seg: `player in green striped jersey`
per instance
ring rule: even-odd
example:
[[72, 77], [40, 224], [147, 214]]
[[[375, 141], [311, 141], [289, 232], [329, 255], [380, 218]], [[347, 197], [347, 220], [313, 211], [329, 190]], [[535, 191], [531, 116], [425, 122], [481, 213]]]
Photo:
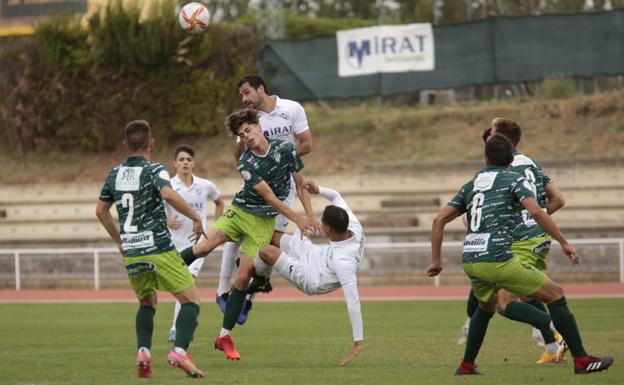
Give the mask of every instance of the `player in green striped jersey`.
[[[531, 183], [533, 192], [540, 207], [550, 214], [563, 206], [564, 198], [554, 183], [532, 159], [518, 152], [516, 148], [521, 136], [521, 130], [519, 124], [512, 120], [503, 118], [495, 118], [492, 123], [492, 127], [488, 129], [490, 135], [502, 135], [512, 142], [514, 158], [509, 169], [525, 176]], [[517, 225], [513, 233], [512, 253], [523, 261], [541, 270], [546, 270], [546, 259], [550, 246], [550, 236], [534, 221], [526, 210], [522, 210], [522, 215], [517, 217]], [[545, 346], [545, 350], [537, 362], [541, 364], [548, 363], [559, 363], [565, 360], [565, 355], [567, 347], [561, 336], [555, 329], [550, 319], [542, 318], [539, 324], [533, 324], [533, 339], [541, 339], [541, 344]], [[499, 293], [499, 313], [507, 318], [521, 322], [530, 323], [531, 319], [527, 319], [522, 312], [518, 313], [516, 304], [511, 303], [518, 300], [518, 296], [502, 289]], [[471, 290], [468, 302], [468, 317], [458, 336], [458, 343], [464, 343], [467, 336], [471, 317], [478, 305], [477, 299]], [[525, 301], [545, 313], [546, 309], [540, 301], [525, 297]], [[484, 134], [484, 142], [489, 138], [487, 130]]]
[[[427, 270], [427, 276], [437, 276], [442, 271], [441, 248], [445, 224], [467, 211], [469, 224], [463, 251], [463, 268], [480, 303], [471, 320], [464, 358], [454, 374], [461, 375], [477, 374], [475, 361], [486, 333], [489, 322], [497, 307], [499, 289], [504, 289], [518, 295], [536, 298], [547, 303], [553, 322], [565, 339], [574, 358], [575, 373], [583, 374], [606, 370], [614, 360], [610, 357], [591, 357], [585, 352], [575, 320], [567, 305], [563, 288], [549, 279], [543, 272], [512, 255], [513, 232], [522, 209], [526, 209], [543, 229], [560, 243], [564, 252], [573, 263], [578, 263], [579, 259], [575, 249], [569, 244], [549, 215], [540, 208], [533, 194], [531, 183], [520, 174], [506, 170], [513, 160], [512, 144], [502, 136], [496, 135], [486, 142], [485, 151], [487, 167], [479, 171], [472, 180], [466, 183], [433, 220], [431, 240], [432, 248], [432, 261]], [[516, 311], [529, 319], [538, 319], [548, 315], [525, 303], [517, 302]]]
[[[320, 233], [320, 224], [314, 217], [308, 192], [304, 188], [302, 169], [303, 164], [295, 149], [293, 144], [283, 141], [265, 138], [255, 110], [247, 108], [235, 112], [228, 116], [226, 124], [233, 134], [239, 136], [247, 148], [238, 161], [237, 168], [244, 181], [243, 187], [235, 196], [231, 204], [224, 213], [208, 231], [206, 239], [194, 246], [181, 251], [186, 264], [192, 263], [196, 258], [205, 256], [218, 246], [228, 241], [241, 242], [241, 256], [232, 291], [227, 302], [221, 331], [215, 343], [216, 348], [223, 351], [227, 359], [238, 360], [240, 356], [231, 339], [230, 334], [238, 319], [253, 272], [253, 261], [261, 247], [271, 243], [275, 227], [275, 218], [278, 213], [285, 216], [296, 224], [302, 234], [310, 231]], [[305, 217], [298, 215], [282, 201], [290, 194], [290, 182], [291, 174], [294, 179], [298, 195], [306, 213]]]
[[[140, 120], [128, 123], [124, 130], [124, 146], [130, 155], [126, 161], [109, 172], [96, 205], [96, 215], [110, 236], [120, 249], [130, 282], [140, 304], [136, 317], [137, 352], [137, 374], [140, 379], [152, 377], [151, 360], [151, 348], [155, 310], [157, 302], [156, 289], [171, 292], [182, 305], [176, 323], [177, 332], [173, 349], [167, 356], [169, 364], [180, 368], [192, 377], [203, 377], [203, 373], [197, 369], [186, 352], [196, 329], [199, 310], [199, 297], [193, 278], [173, 245], [170, 234], [166, 226], [164, 200], [182, 214], [193, 220], [194, 239], [203, 233], [201, 218], [171, 187], [167, 170], [162, 164], [150, 162], [151, 151], [154, 145], [149, 122]], [[119, 227], [114, 222], [110, 210], [115, 203], [119, 219]]]

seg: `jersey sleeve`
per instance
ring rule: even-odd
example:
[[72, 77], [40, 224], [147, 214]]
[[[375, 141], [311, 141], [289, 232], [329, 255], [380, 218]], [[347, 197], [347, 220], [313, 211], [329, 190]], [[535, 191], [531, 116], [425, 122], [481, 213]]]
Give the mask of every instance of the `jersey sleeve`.
[[164, 187], [171, 187], [170, 176], [165, 166], [161, 164], [155, 164], [151, 170], [150, 174], [154, 188], [159, 191]]
[[512, 183], [511, 190], [512, 193], [519, 203], [525, 199], [530, 198], [536, 198], [533, 192], [533, 187], [530, 181], [524, 177], [521, 176]]
[[336, 263], [336, 269], [338, 278], [343, 289], [343, 292], [352, 328], [353, 341], [363, 341], [363, 324], [361, 312], [361, 308], [359, 295], [357, 287], [357, 266], [354, 264], [339, 260]]
[[246, 186], [254, 187], [255, 186], [263, 181], [260, 175], [256, 173], [253, 166], [248, 162], [244, 160], [240, 160], [237, 165], [237, 168], [240, 174], [243, 179]]
[[300, 103], [295, 102], [296, 106], [292, 119], [293, 126], [293, 130], [295, 134], [299, 134], [309, 129], [308, 125], [307, 118], [305, 111], [303, 107]]
[[102, 188], [99, 195], [99, 200], [106, 202], [113, 203], [114, 199], [113, 194], [108, 183], [108, 177], [107, 179], [102, 187]]
[[448, 205], [448, 206], [452, 207], [458, 211], [463, 214], [466, 210], [467, 205], [465, 200], [467, 191], [467, 186], [468, 185], [464, 184], [454, 197], [449, 200]]

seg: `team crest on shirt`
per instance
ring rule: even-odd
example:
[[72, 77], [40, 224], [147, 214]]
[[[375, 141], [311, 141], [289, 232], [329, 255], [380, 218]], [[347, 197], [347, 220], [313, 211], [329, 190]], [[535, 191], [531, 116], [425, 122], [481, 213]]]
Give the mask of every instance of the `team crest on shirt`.
[[278, 153], [273, 154], [275, 155], [273, 156], [276, 162], [276, 163], [280, 163], [281, 158], [281, 154], [277, 152]]
[[289, 116], [288, 112], [281, 112], [280, 114], [280, 118], [281, 117], [286, 120], [289, 120]]
[[251, 173], [247, 170], [241, 170], [240, 175], [241, 173], [242, 178], [246, 181], [252, 180], [251, 179]]

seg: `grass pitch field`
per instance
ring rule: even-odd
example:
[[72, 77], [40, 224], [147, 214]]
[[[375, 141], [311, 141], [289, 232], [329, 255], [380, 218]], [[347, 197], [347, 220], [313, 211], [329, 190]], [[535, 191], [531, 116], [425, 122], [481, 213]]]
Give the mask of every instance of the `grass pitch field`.
[[[455, 335], [465, 318], [465, 301], [399, 302], [363, 302], [365, 341], [363, 352], [347, 367], [339, 367], [339, 359], [350, 350], [352, 343], [350, 326], [344, 303], [257, 303], [246, 326], [235, 328], [234, 339], [243, 359], [238, 362], [226, 361], [222, 353], [213, 349], [213, 341], [220, 327], [221, 317], [215, 304], [207, 302], [202, 308], [199, 327], [191, 349], [196, 363], [206, 374], [206, 378], [197, 380], [185, 378], [182, 370], [167, 368], [165, 357], [169, 347], [166, 338], [173, 304], [160, 304], [156, 316], [153, 352], [155, 359], [151, 384], [178, 384], [192, 382], [233, 385], [294, 384], [330, 385], [371, 384], [376, 385], [395, 384], [624, 384], [624, 299], [586, 299], [569, 301], [580, 327], [587, 351], [594, 354], [611, 354], [616, 360], [610, 371], [584, 376], [574, 376], [571, 361], [561, 365], [540, 366], [534, 363], [543, 351], [531, 343], [529, 327], [496, 316], [492, 321], [477, 363], [485, 376], [466, 378], [452, 375], [463, 354], [463, 346], [455, 346]], [[26, 304], [22, 305], [0, 305], [0, 341], [0, 385], [121, 384], [141, 383], [134, 375], [135, 342], [134, 317], [137, 306], [132, 304]]]

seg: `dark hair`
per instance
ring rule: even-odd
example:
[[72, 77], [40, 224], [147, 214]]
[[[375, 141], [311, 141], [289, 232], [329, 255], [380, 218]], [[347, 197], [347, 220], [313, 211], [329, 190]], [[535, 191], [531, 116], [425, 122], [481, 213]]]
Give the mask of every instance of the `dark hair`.
[[336, 206], [332, 205], [328, 205], [324, 210], [322, 217], [322, 222], [330, 227], [334, 230], [340, 233], [344, 233], [348, 229], [349, 219], [347, 212], [343, 208]]
[[133, 152], [142, 150], [146, 150], [149, 146], [151, 137], [151, 130], [150, 126], [148, 122], [144, 120], [135, 120], [126, 124], [124, 131], [124, 139], [126, 142], [129, 150]]
[[507, 167], [513, 160], [512, 145], [508, 139], [501, 135], [495, 135], [486, 142], [485, 147], [485, 155], [489, 160], [492, 165], [499, 166]]
[[518, 123], [510, 119], [504, 118], [495, 118], [492, 123], [492, 127], [496, 127], [496, 133], [504, 136], [510, 141], [513, 146], [517, 146], [521, 138], [521, 129]]
[[238, 136], [238, 131], [241, 126], [246, 123], [249, 124], [259, 124], [258, 116], [258, 112], [254, 109], [249, 108], [245, 108], [236, 111], [230, 114], [226, 119], [225, 124], [229, 131], [233, 133], [233, 135]]
[[484, 143], [487, 142], [488, 139], [491, 135], [492, 128], [490, 127], [485, 129], [482, 136]]
[[238, 88], [239, 88], [245, 83], [249, 83], [249, 84], [252, 88], [256, 90], [261, 86], [263, 87], [265, 93], [268, 94], [268, 88], [265, 81], [264, 80], [261, 76], [254, 74], [249, 74], [240, 79], [238, 83]]
[[174, 156], [174, 160], [177, 160], [177, 157], [180, 152], [185, 152], [189, 154], [193, 159], [195, 155], [195, 152], [193, 148], [187, 145], [181, 145], [176, 148]]

